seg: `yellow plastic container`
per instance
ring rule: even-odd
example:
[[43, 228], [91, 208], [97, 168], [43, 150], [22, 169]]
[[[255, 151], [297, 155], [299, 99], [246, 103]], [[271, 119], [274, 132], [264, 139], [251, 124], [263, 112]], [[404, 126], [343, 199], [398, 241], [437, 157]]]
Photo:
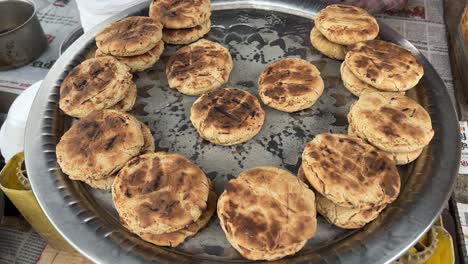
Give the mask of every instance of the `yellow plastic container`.
[[12, 157], [2, 170], [0, 173], [0, 188], [11, 201], [33, 228], [37, 232], [46, 240], [49, 245], [58, 250], [70, 252], [76, 252], [62, 237], [49, 222], [39, 206], [32, 191], [27, 189], [18, 179], [18, 169], [24, 158], [24, 154], [21, 152]]

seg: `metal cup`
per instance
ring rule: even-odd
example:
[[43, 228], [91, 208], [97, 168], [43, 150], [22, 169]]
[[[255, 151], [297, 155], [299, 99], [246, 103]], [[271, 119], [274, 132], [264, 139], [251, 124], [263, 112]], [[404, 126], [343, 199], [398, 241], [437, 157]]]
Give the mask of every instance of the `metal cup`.
[[46, 49], [48, 44], [47, 39], [36, 15], [36, 9], [33, 3], [27, 0], [0, 0], [0, 70], [6, 70], [18, 67], [27, 64], [40, 56]]

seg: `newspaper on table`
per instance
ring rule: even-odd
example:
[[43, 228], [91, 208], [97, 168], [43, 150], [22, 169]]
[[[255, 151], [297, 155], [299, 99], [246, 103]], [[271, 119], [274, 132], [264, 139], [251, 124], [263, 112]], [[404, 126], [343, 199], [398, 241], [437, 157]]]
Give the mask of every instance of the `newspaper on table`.
[[461, 157], [460, 161], [459, 174], [468, 174], [468, 122], [466, 121], [460, 121], [460, 127], [461, 147]]
[[45, 53], [28, 65], [20, 68], [7, 71], [0, 71], [0, 90], [6, 91], [14, 93], [19, 93], [28, 87], [36, 81], [44, 79], [47, 73], [59, 56], [59, 48], [64, 39], [76, 28], [80, 26], [79, 16], [75, 2], [68, 0], [32, 0], [36, 5], [37, 11], [37, 15], [48, 40], [49, 46]]
[[[428, 58], [443, 80], [447, 88], [453, 102], [455, 102], [454, 98], [453, 81], [451, 72], [443, 13], [443, 0], [409, 0], [407, 7], [400, 11], [394, 12], [387, 12], [376, 17], [394, 29], [411, 42]], [[0, 90], [19, 93], [35, 82], [43, 79], [58, 57], [60, 44], [74, 29], [80, 26], [78, 10], [73, 0], [34, 0], [38, 9], [38, 17], [49, 41], [49, 48], [44, 54], [30, 64], [18, 69], [0, 72]], [[0, 227], [0, 264], [7, 263], [35, 263], [45, 245], [44, 241], [33, 231], [18, 231]], [[460, 216], [466, 216], [462, 221], [466, 240], [468, 236], [468, 205], [459, 204]], [[464, 126], [466, 132], [468, 127]]]
[[460, 222], [464, 236], [465, 246], [466, 246], [466, 250], [468, 253], [468, 204], [457, 203], [458, 212], [460, 217]]
[[26, 229], [28, 230], [20, 230], [13, 228], [0, 226], [0, 264], [9, 264], [13, 263], [18, 264], [27, 264], [36, 263], [44, 249], [47, 243], [31, 228]]

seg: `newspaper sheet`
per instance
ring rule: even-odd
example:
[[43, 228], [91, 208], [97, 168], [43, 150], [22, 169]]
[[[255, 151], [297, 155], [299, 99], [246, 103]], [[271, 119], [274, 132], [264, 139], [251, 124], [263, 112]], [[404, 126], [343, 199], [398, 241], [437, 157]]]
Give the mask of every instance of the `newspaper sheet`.
[[25, 264], [36, 263], [37, 260], [46, 246], [46, 242], [31, 228], [24, 230], [18, 230], [13, 228], [5, 227], [0, 226], [0, 264], [9, 264], [13, 263], [20, 264]]
[[466, 121], [460, 121], [460, 127], [461, 147], [461, 157], [459, 170], [459, 174], [468, 174], [468, 122]]
[[457, 203], [458, 212], [460, 217], [460, 221], [462, 228], [463, 231], [465, 244], [467, 252], [468, 252], [468, 204]]

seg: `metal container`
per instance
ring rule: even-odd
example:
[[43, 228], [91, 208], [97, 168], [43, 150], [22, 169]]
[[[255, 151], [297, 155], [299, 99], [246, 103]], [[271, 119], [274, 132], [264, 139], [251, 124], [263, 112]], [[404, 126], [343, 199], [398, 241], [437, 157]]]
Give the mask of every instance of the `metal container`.
[[[217, 194], [223, 191], [226, 183], [244, 170], [256, 166], [267, 165], [285, 168], [293, 173], [297, 172], [304, 145], [316, 135], [324, 132], [345, 133], [348, 125], [346, 115], [356, 98], [345, 89], [340, 78], [340, 62], [326, 58], [310, 46], [309, 36], [315, 14], [323, 7], [319, 1], [289, 0], [212, 0], [211, 30], [206, 38], [220, 43], [229, 49], [233, 59], [233, 70], [225, 87], [237, 87], [258, 95], [256, 84], [258, 77], [267, 64], [284, 57], [300, 57], [313, 63], [320, 71], [326, 87], [324, 93], [311, 108], [295, 113], [283, 113], [265, 106], [266, 120], [260, 133], [244, 144], [226, 147], [211, 144], [201, 139], [190, 122], [190, 108], [196, 98], [183, 95], [168, 86], [163, 64], [179, 46], [167, 45], [159, 62], [149, 70], [133, 75], [138, 89], [138, 97], [132, 114], [150, 126], [156, 141], [158, 150], [180, 153], [201, 167], [210, 179]], [[149, 0], [123, 12], [86, 33], [72, 44], [50, 70], [37, 95], [29, 117], [26, 132], [26, 165], [31, 186], [41, 207], [51, 222], [70, 244], [95, 263], [249, 263], [231, 247], [220, 227], [218, 219], [215, 215], [203, 230], [176, 248], [159, 247], [146, 242], [126, 230], [120, 223], [109, 192], [91, 188], [82, 182], [70, 180], [57, 165], [55, 149], [57, 143], [73, 121], [58, 108], [60, 85], [71, 69], [85, 59], [90, 50], [95, 49], [95, 33], [112, 21], [128, 16], [148, 14]], [[435, 137], [416, 161], [400, 168], [402, 188], [398, 199], [386, 208], [375, 221], [358, 230], [346, 230], [334, 227], [318, 216], [317, 233], [299, 253], [277, 262], [282, 263], [325, 263], [329, 264], [348, 263], [390, 263], [403, 253], [427, 231], [440, 213], [452, 191], [457, 173], [460, 156], [460, 144], [458, 123], [443, 81], [428, 61], [414, 46], [385, 24], [380, 24], [380, 38], [400, 45], [412, 52], [423, 66], [425, 74], [417, 86], [406, 93], [427, 109], [432, 119]]]
[[76, 40], [84, 34], [84, 31], [82, 27], [80, 26], [72, 30], [62, 42], [60, 45], [59, 52], [59, 56], [61, 56]]
[[48, 45], [47, 39], [37, 17], [35, 5], [31, 2], [27, 0], [0, 0], [0, 70], [6, 70], [16, 68], [26, 64], [39, 57], [46, 49]]

